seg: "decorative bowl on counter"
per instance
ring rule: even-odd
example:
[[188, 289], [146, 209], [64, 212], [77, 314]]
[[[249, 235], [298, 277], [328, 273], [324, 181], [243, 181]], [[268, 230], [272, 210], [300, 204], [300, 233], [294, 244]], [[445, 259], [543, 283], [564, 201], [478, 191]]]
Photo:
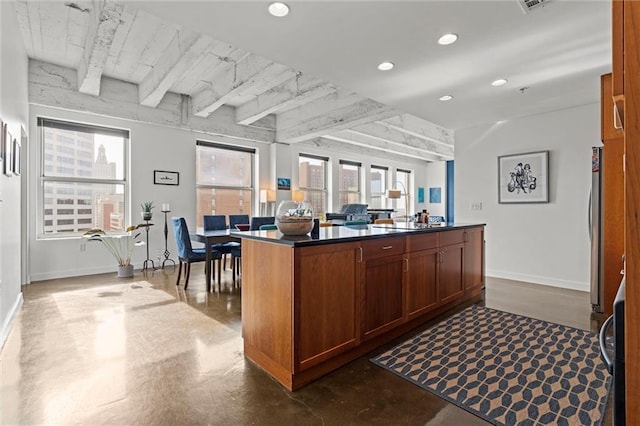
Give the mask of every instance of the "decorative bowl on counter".
[[284, 201], [279, 204], [277, 211], [275, 223], [279, 231], [285, 235], [304, 235], [309, 233], [313, 227], [313, 211], [310, 204], [306, 202]]

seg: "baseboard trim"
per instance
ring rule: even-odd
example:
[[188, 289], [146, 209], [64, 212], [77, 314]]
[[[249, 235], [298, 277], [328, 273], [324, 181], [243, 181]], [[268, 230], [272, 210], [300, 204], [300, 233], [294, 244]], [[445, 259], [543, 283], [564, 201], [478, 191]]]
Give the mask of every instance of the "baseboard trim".
[[[89, 275], [94, 275], [108, 273], [117, 273], [117, 268], [114, 264], [114, 266], [78, 269], [36, 273], [32, 273], [30, 277], [31, 282], [41, 281], [55, 279], [66, 278]], [[134, 270], [141, 270], [143, 265], [142, 262], [138, 264], [134, 264]]]
[[486, 270], [486, 276], [527, 282], [543, 285], [586, 292], [590, 292], [590, 284], [581, 282], [558, 279], [550, 277], [537, 276], [533, 275], [515, 273], [495, 270]]
[[2, 349], [6, 341], [13, 326], [13, 324], [22, 306], [24, 301], [22, 292], [20, 292], [17, 297], [17, 298], [5, 320], [2, 325], [2, 328], [0, 336], [0, 350]]

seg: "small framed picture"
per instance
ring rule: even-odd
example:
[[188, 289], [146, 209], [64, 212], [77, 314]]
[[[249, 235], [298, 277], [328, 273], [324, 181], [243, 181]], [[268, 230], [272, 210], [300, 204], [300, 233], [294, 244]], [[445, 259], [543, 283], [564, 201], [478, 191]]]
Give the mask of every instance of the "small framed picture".
[[549, 203], [549, 197], [548, 192], [549, 184], [548, 163], [549, 151], [535, 152], [502, 156], [498, 157], [498, 161], [499, 203]]
[[21, 144], [16, 140], [18, 139], [14, 139], [13, 142], [13, 160], [12, 158], [13, 166], [13, 172], [14, 174], [19, 176], [21, 172]]
[[158, 170], [154, 170], [154, 184], [165, 185], [172, 185], [176, 186], [179, 185], [179, 172], [165, 171]]
[[4, 123], [3, 138], [3, 151], [4, 169], [3, 171], [5, 175], [10, 176], [13, 174], [12, 165], [13, 161], [12, 152], [12, 148], [13, 138], [9, 131], [6, 123]]
[[290, 178], [277, 177], [277, 189], [280, 190], [290, 190], [291, 188], [291, 182]]

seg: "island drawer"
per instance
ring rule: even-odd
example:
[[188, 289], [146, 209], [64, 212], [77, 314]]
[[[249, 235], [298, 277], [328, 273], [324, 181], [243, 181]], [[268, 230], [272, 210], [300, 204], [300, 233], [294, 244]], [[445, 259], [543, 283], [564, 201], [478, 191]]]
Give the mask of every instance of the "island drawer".
[[407, 238], [407, 252], [412, 252], [430, 249], [438, 247], [439, 243], [438, 232], [433, 232], [431, 233], [423, 233], [415, 235], [409, 235]]
[[363, 261], [385, 256], [390, 256], [398, 254], [403, 254], [405, 249], [405, 237], [388, 237], [366, 241], [362, 241], [361, 244]]
[[440, 246], [445, 246], [454, 244], [463, 243], [464, 241], [464, 236], [465, 230], [453, 230], [451, 231], [446, 231], [440, 232]]

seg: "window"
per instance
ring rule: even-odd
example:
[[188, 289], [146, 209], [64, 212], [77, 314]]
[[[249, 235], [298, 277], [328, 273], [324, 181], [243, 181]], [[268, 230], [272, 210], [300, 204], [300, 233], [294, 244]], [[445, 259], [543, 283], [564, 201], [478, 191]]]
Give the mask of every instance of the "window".
[[233, 146], [201, 141], [196, 142], [196, 187], [197, 209], [197, 227], [203, 227], [203, 215], [214, 214], [222, 215], [237, 214], [252, 214], [253, 188], [253, 174], [255, 149]]
[[[100, 228], [104, 230], [121, 230], [112, 228], [111, 215], [124, 215], [128, 190], [128, 183], [126, 179], [127, 151], [129, 136], [127, 131], [48, 119], [38, 117], [38, 122], [41, 145], [41, 185], [39, 213], [39, 235], [45, 237], [79, 235], [91, 228]], [[64, 215], [64, 219], [57, 219], [57, 215]], [[78, 220], [80, 215], [84, 215], [83, 220]], [[62, 210], [55, 206], [66, 206]], [[85, 206], [78, 211], [77, 206]]]
[[310, 203], [316, 217], [322, 217], [326, 213], [327, 207], [327, 170], [328, 158], [306, 154], [300, 154], [299, 159], [299, 189], [304, 195], [304, 200]]
[[395, 188], [402, 190], [402, 194], [400, 199], [396, 200], [396, 211], [402, 211], [404, 216], [411, 215], [412, 205], [411, 203], [412, 201], [410, 196], [409, 200], [409, 212], [406, 212], [406, 204], [405, 193], [412, 194], [410, 182], [411, 170], [397, 169], [396, 172], [396, 183]]
[[369, 208], [374, 209], [381, 209], [385, 208], [386, 204], [387, 176], [388, 168], [383, 166], [376, 166], [372, 165], [370, 175], [370, 193]]
[[360, 189], [360, 176], [361, 164], [362, 163], [344, 160], [339, 160], [339, 199], [340, 205], [349, 204], [356, 204], [361, 202]]

